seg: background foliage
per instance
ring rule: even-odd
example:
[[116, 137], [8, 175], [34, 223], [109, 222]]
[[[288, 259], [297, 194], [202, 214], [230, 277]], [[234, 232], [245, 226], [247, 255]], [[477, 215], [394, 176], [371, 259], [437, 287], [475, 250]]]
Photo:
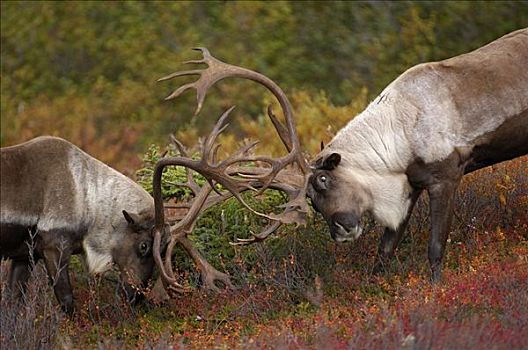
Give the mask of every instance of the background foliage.
[[475, 48], [508, 32], [528, 25], [528, 3], [519, 1], [489, 2], [304, 2], [138, 2], [23, 2], [1, 2], [1, 146], [11, 145], [41, 134], [51, 134], [67, 138], [102, 160], [130, 174], [139, 164], [138, 154], [146, 152], [150, 143], [165, 144], [169, 133], [174, 132], [192, 144], [207, 131], [224, 109], [235, 103], [241, 120], [234, 124], [233, 137], [223, 142], [229, 147], [232, 139], [260, 134], [268, 125], [263, 118], [265, 103], [271, 99], [252, 83], [231, 81], [223, 83], [210, 94], [204, 110], [196, 121], [190, 118], [194, 109], [194, 97], [190, 92], [174, 104], [161, 101], [177, 83], [156, 84], [155, 79], [180, 68], [180, 62], [197, 56], [188, 49], [197, 46], [206, 46], [220, 59], [262, 72], [278, 82], [293, 100], [297, 120], [305, 149], [311, 153], [316, 152], [320, 139], [326, 139], [356, 113], [389, 82], [409, 67], [421, 62], [446, 58]]

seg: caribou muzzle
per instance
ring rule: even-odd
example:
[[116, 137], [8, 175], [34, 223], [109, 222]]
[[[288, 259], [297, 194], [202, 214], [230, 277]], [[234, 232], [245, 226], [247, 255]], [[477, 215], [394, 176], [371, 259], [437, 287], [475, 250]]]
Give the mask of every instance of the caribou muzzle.
[[127, 283], [122, 283], [121, 288], [121, 290], [123, 294], [126, 299], [126, 301], [132, 305], [137, 305], [142, 302], [145, 298], [145, 294], [143, 293], [143, 289]]
[[339, 212], [333, 215], [332, 215], [328, 223], [330, 230], [331, 237], [337, 242], [339, 243], [356, 240], [361, 234], [363, 229], [361, 224], [361, 220], [357, 216], [353, 214]]

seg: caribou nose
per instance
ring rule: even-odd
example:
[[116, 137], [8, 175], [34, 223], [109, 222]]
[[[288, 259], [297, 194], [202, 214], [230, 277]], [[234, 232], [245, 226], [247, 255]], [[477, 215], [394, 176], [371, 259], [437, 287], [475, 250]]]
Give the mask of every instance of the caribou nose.
[[358, 217], [356, 215], [344, 213], [337, 213], [332, 216], [331, 225], [331, 232], [332, 238], [338, 242], [342, 242], [356, 239], [361, 234], [361, 230]]
[[355, 230], [358, 227], [359, 221], [356, 215], [343, 213], [337, 213], [333, 215], [332, 219], [333, 223], [338, 230], [348, 232]]
[[145, 296], [142, 289], [127, 283], [123, 283], [122, 290], [123, 293], [128, 303], [132, 305], [137, 305], [144, 301], [145, 297]]

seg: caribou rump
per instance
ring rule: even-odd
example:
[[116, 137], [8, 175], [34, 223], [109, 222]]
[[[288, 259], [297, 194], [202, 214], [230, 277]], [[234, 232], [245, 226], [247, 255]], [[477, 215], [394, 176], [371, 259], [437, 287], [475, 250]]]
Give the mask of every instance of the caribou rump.
[[413, 207], [423, 190], [429, 193], [431, 228], [428, 247], [428, 254], [433, 282], [441, 278], [441, 265], [452, 220], [455, 192], [463, 175], [490, 165], [524, 155], [528, 153], [528, 29], [522, 29], [506, 35], [472, 52], [441, 61], [421, 64], [409, 69], [390, 84], [364, 111], [349, 122], [316, 157], [307, 190], [314, 207], [326, 220], [333, 238], [338, 242], [354, 240], [362, 233], [362, 215], [367, 212], [372, 213], [376, 220], [386, 227], [379, 246], [379, 260], [375, 269], [379, 270], [392, 257], [408, 223]]
[[133, 301], [142, 295], [138, 288], [144, 286], [152, 274], [155, 263], [151, 251], [153, 238], [152, 231], [154, 224], [154, 199], [135, 182], [84, 152], [67, 141], [56, 137], [42, 136], [21, 144], [1, 149], [0, 242], [1, 257], [12, 260], [9, 282], [9, 290], [19, 296], [24, 292], [33, 262], [43, 259], [56, 296], [63, 310], [70, 314], [73, 310], [73, 299], [68, 272], [68, 264], [72, 254], [83, 254], [90, 273], [102, 273], [116, 263], [120, 270], [126, 296]]

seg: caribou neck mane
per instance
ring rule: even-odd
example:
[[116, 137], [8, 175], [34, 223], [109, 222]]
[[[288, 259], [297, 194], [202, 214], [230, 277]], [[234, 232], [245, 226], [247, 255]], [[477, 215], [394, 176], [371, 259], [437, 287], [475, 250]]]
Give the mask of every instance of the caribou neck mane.
[[[343, 128], [325, 148], [321, 154], [323, 157], [334, 152], [341, 153], [341, 163], [334, 171], [339, 173], [338, 177], [349, 184], [357, 192], [361, 192], [368, 210], [373, 214], [378, 222], [387, 227], [396, 228], [403, 219], [410, 204], [409, 195], [412, 190], [407, 180], [405, 171], [413, 156], [411, 146], [407, 140], [401, 121], [394, 117], [398, 115], [404, 110], [402, 105], [376, 102], [381, 99], [387, 99], [383, 95], [372, 102], [367, 109], [357, 116]], [[413, 106], [409, 106], [406, 113], [413, 110]]]

